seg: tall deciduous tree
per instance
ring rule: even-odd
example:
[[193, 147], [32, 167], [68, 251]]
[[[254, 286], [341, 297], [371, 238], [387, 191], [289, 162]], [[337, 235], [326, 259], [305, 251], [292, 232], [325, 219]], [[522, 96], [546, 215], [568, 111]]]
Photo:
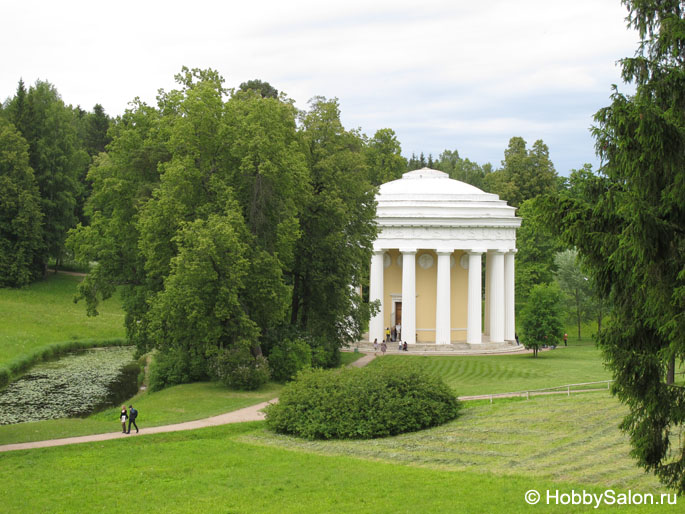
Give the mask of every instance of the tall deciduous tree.
[[340, 121], [338, 101], [316, 97], [310, 103], [310, 110], [301, 117], [301, 133], [306, 157], [311, 176], [312, 194], [301, 216], [302, 236], [298, 243], [295, 256], [294, 285], [291, 313], [292, 323], [318, 338], [334, 352], [330, 353], [335, 360], [340, 345], [360, 337], [362, 329], [369, 319], [369, 312], [354, 289], [361, 284], [370, 259], [372, 243], [376, 236], [375, 213], [375, 189], [366, 179], [368, 173], [364, 158], [362, 137], [355, 132], [345, 130]]
[[505, 152], [505, 157], [502, 163], [502, 168], [488, 175], [485, 181], [485, 187], [487, 191], [497, 194], [511, 205], [518, 207], [526, 200], [534, 198], [542, 194], [554, 192], [558, 184], [558, 177], [549, 156], [548, 146], [541, 140], [537, 140], [531, 149], [527, 149], [526, 141], [520, 137], [512, 137]]
[[600, 334], [599, 341], [615, 378], [614, 391], [630, 410], [621, 427], [630, 435], [633, 454], [645, 469], [655, 472], [664, 483], [680, 492], [685, 492], [685, 450], [680, 434], [685, 423], [685, 388], [670, 386], [675, 361], [685, 357], [685, 8], [680, 0], [623, 0], [629, 11], [628, 24], [639, 32], [642, 40], [636, 56], [622, 61], [623, 79], [636, 85], [635, 95], [629, 96], [614, 91], [611, 105], [595, 114], [598, 125], [593, 131], [597, 144], [597, 150], [605, 164], [598, 175], [587, 173], [572, 176], [571, 190], [549, 200], [550, 225], [559, 227], [565, 240], [577, 247], [602, 293], [611, 299], [612, 317]]
[[41, 223], [40, 200], [38, 188], [31, 168], [29, 164], [27, 143], [11, 123], [0, 117], [0, 286], [23, 286], [28, 284], [42, 273], [43, 241]]
[[395, 133], [392, 129], [387, 128], [383, 129], [379, 129], [367, 143], [365, 152], [366, 160], [369, 172], [369, 181], [374, 185], [378, 186], [386, 182], [399, 179], [406, 170], [407, 163], [405, 158], [401, 154], [401, 147], [399, 142], [396, 137]]

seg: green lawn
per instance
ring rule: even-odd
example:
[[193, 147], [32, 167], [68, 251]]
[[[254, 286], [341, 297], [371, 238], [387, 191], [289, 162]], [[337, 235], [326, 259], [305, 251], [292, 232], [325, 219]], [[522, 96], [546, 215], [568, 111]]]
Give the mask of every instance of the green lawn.
[[430, 371], [439, 375], [459, 396], [518, 391], [545, 388], [567, 384], [607, 380], [611, 378], [610, 373], [604, 369], [600, 352], [592, 343], [574, 344], [570, 342], [568, 347], [559, 347], [555, 350], [541, 351], [536, 359], [529, 354], [475, 356], [431, 356], [387, 355], [382, 359], [397, 362], [408, 358]]
[[[600, 494], [605, 488], [592, 473], [580, 481], [556, 480], [522, 467], [508, 470], [506, 456], [496, 457], [501, 451], [494, 441], [487, 447], [482, 440], [479, 447], [489, 453], [470, 465], [471, 453], [464, 454], [462, 469], [449, 469], [461, 451], [454, 443], [441, 451], [437, 441], [427, 446], [426, 435], [449, 444], [450, 437], [432, 430], [418, 434], [411, 452], [417, 457], [442, 452], [444, 459], [406, 458], [409, 445], [405, 436], [384, 440], [353, 443], [364, 451], [333, 455], [323, 454], [338, 452], [334, 447], [322, 448], [301, 447], [267, 436], [261, 423], [244, 423], [185, 432], [154, 435], [94, 443], [0, 454], [0, 492], [6, 512], [123, 512], [131, 509], [131, 501], [140, 512], [194, 512], [287, 513], [292, 512], [447, 513], [592, 512], [593, 508], [542, 504], [532, 507], [525, 504], [524, 495], [529, 489], [566, 493], [584, 491]], [[479, 420], [485, 407], [481, 406], [454, 422], [453, 433], [476, 431], [486, 425], [492, 430], [501, 417], [495, 416], [492, 424]], [[574, 453], [572, 444], [561, 449], [565, 467], [583, 468], [584, 462], [572, 459], [589, 452]], [[520, 455], [532, 463], [536, 457], [545, 459], [554, 451], [541, 443], [532, 455], [527, 445]], [[677, 512], [677, 506], [634, 507], [621, 507], [621, 512]], [[401, 453], [387, 451], [381, 455], [367, 455], [375, 448], [381, 449], [396, 445]], [[478, 468], [482, 460], [502, 462], [495, 467], [505, 472], [488, 472], [492, 465]], [[510, 437], [502, 431], [499, 438], [510, 449], [518, 432]], [[544, 410], [550, 399], [537, 399], [538, 410]], [[589, 468], [593, 471], [600, 465], [596, 457]], [[606, 512], [615, 510], [614, 506], [597, 509]]]
[[243, 441], [327, 455], [341, 455], [455, 471], [484, 472], [500, 475], [526, 476], [555, 481], [591, 484], [599, 486], [653, 492], [662, 490], [656, 478], [639, 470], [629, 455], [629, 441], [617, 427], [628, 410], [607, 392], [594, 392], [566, 396], [562, 395], [522, 399], [475, 403], [465, 402], [465, 407], [456, 420], [436, 428], [372, 441], [307, 441], [293, 437], [277, 435], [265, 429], [243, 437]]
[[80, 278], [62, 274], [49, 274], [47, 278], [22, 289], [0, 288], [0, 367], [14, 359], [31, 353], [41, 347], [54, 343], [80, 339], [106, 339], [119, 338], [125, 336], [124, 323], [124, 316], [118, 295], [101, 304], [99, 309], [100, 315], [96, 317], [87, 317], [84, 302], [76, 304], [73, 301]]

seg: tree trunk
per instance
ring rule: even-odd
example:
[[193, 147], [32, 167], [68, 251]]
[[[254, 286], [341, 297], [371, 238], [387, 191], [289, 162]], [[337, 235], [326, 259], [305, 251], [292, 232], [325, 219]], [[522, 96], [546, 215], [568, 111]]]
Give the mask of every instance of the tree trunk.
[[297, 323], [299, 307], [300, 299], [300, 276], [296, 273], [294, 276], [294, 280], [292, 297], [291, 308], [291, 325], [295, 326]]
[[668, 363], [667, 376], [667, 385], [673, 385], [674, 383], [675, 367], [675, 356], [671, 356]]

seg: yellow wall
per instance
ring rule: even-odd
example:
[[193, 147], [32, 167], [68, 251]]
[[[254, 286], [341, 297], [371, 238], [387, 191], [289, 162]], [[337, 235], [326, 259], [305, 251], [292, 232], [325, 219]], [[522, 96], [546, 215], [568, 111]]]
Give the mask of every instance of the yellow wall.
[[[432, 250], [419, 250], [416, 255], [416, 316], [417, 342], [435, 342], [435, 319], [437, 284], [437, 254]], [[463, 269], [459, 264], [463, 251], [456, 251], [453, 255], [455, 259], [455, 265], [451, 270], [451, 328], [459, 328], [463, 330], [451, 331], [451, 341], [466, 341], [468, 282], [468, 270]], [[384, 269], [384, 327], [390, 327], [394, 320], [393, 313], [393, 294], [401, 295], [402, 289], [402, 267], [398, 265], [397, 260], [400, 254], [398, 250], [390, 250], [385, 252], [391, 257], [391, 265]], [[433, 258], [433, 264], [429, 269], [424, 269], [417, 263], [422, 254], [430, 254]]]

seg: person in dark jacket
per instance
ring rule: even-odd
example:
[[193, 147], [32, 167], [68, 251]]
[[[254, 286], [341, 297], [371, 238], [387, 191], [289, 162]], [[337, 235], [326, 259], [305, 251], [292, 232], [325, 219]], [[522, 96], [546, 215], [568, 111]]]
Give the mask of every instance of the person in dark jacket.
[[129, 416], [128, 429], [127, 433], [130, 434], [131, 427], [131, 423], [136, 429], [136, 433], [140, 432], [139, 431], [135, 420], [136, 420], [138, 413], [138, 411], [131, 405], [129, 405]]
[[122, 405], [122, 407], [120, 415], [120, 421], [122, 425], [122, 433], [126, 433], [126, 421], [128, 418], [127, 411], [125, 405]]

